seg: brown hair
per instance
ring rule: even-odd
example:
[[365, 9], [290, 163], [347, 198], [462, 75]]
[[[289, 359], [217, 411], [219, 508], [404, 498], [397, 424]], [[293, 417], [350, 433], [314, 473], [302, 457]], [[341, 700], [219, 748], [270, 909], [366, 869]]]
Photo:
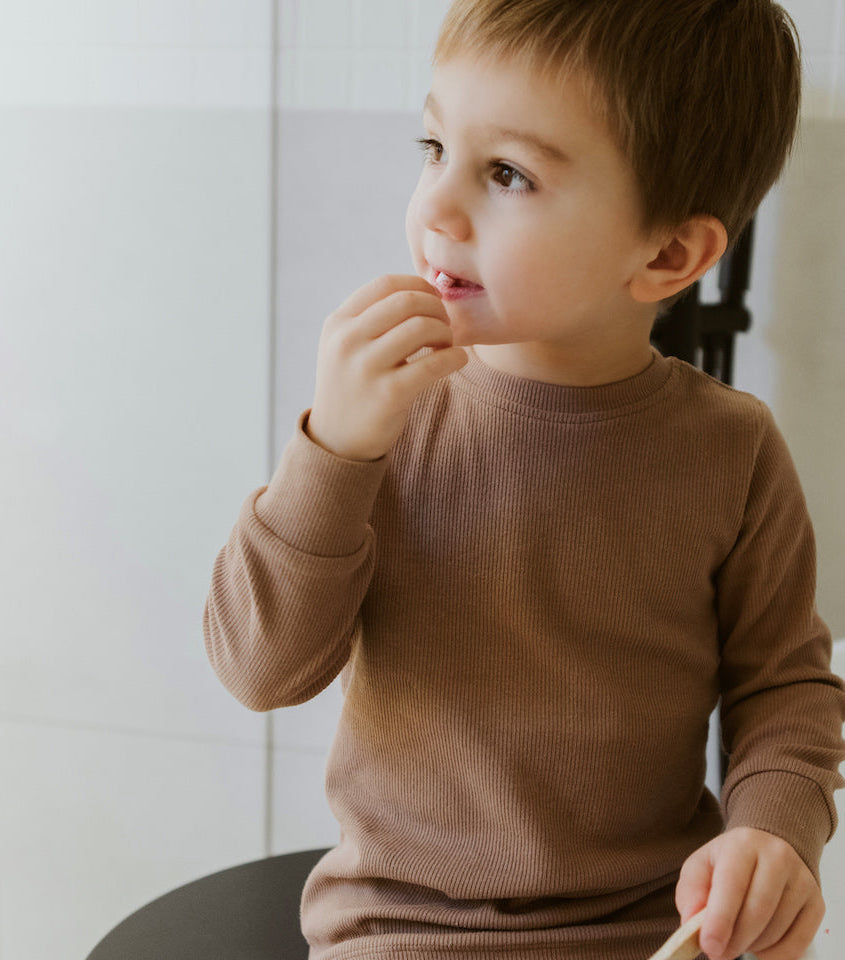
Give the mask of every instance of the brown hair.
[[460, 55], [495, 56], [522, 59], [531, 67], [557, 77], [574, 68], [588, 78], [595, 102], [616, 142], [633, 167], [641, 188], [646, 229], [678, 226], [695, 214], [712, 214], [724, 224], [732, 244], [784, 167], [797, 131], [801, 87], [800, 43], [790, 15], [772, 0], [455, 0], [443, 24], [435, 53], [435, 63]]

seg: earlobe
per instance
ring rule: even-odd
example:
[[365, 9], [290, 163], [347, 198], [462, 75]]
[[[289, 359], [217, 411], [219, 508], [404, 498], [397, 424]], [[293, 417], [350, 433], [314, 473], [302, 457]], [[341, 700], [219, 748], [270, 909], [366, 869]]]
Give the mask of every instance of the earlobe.
[[655, 303], [669, 298], [691, 286], [721, 258], [727, 247], [727, 233], [721, 221], [710, 215], [698, 215], [688, 220], [663, 241], [656, 256], [640, 268], [630, 281], [629, 287], [632, 298], [640, 303]]

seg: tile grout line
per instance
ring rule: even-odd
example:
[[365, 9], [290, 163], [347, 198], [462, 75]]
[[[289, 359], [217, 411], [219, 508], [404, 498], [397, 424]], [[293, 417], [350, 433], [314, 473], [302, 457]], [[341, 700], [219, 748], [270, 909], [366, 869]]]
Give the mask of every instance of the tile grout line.
[[845, 0], [838, 0], [834, 14], [833, 41], [833, 61], [830, 82], [831, 86], [830, 91], [831, 114], [834, 118], [837, 114], [839, 97], [838, 95], [839, 75], [843, 65], [842, 60], [844, 52], [842, 48], [842, 40], [845, 33]]
[[[71, 733], [85, 733], [180, 743], [233, 748], [244, 748], [261, 751], [262, 755], [267, 754], [267, 740], [265, 735], [252, 739], [245, 737], [230, 737], [205, 734], [176, 733], [102, 723], [4, 713], [0, 713], [0, 730], [6, 725], [12, 727], [27, 727], [58, 730]], [[326, 746], [274, 740], [271, 751], [323, 758], [326, 754]]]
[[219, 745], [260, 749], [264, 748], [264, 738], [248, 738], [216, 736], [207, 734], [176, 733], [91, 721], [71, 720], [21, 714], [0, 713], [0, 727], [4, 724], [61, 730], [66, 731], [105, 734], [116, 736], [140, 738], [209, 745]]
[[[269, 180], [269, 197], [270, 211], [268, 263], [268, 299], [269, 305], [267, 347], [268, 404], [266, 449], [267, 453], [267, 478], [271, 477], [276, 465], [276, 421], [277, 387], [276, 360], [278, 314], [278, 283], [277, 278], [279, 239], [279, 198], [278, 194], [279, 154], [279, 37], [280, 13], [279, 0], [270, 0], [270, 55]], [[265, 719], [264, 798], [264, 856], [270, 856], [272, 849], [274, 788], [274, 714], [269, 710]]]

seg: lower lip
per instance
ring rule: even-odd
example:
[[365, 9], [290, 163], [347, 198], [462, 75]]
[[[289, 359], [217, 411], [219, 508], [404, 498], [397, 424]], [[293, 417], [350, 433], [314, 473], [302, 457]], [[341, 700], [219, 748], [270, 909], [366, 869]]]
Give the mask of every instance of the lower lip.
[[452, 302], [466, 299], [480, 295], [484, 292], [484, 288], [480, 286], [474, 285], [472, 286], [454, 286], [447, 288], [439, 288], [439, 292], [442, 300], [448, 302]]

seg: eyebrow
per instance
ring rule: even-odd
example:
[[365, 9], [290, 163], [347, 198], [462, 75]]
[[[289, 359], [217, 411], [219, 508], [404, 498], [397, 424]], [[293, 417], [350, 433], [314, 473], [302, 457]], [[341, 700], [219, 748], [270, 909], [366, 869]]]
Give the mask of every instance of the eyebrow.
[[[480, 127], [488, 136], [489, 140], [500, 140], [519, 143], [533, 149], [550, 161], [556, 163], [566, 163], [570, 159], [560, 148], [534, 133], [514, 128], [492, 124]], [[431, 113], [436, 119], [440, 119], [439, 105], [431, 92], [426, 96], [423, 111]]]

